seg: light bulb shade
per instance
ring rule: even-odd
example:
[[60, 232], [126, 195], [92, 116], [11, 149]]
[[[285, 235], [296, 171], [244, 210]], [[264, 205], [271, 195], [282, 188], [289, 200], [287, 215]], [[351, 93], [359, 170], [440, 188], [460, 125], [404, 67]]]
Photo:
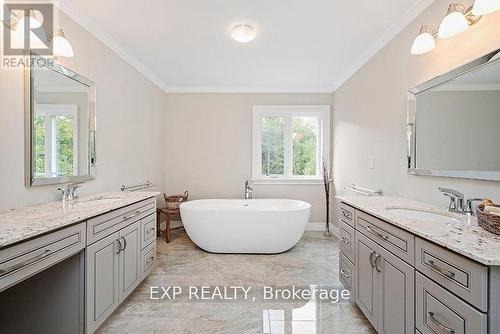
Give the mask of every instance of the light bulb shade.
[[237, 41], [242, 43], [246, 43], [251, 41], [256, 38], [256, 33], [255, 29], [251, 26], [247, 25], [238, 25], [233, 28], [232, 33], [232, 38]]
[[54, 55], [65, 57], [73, 57], [74, 54], [73, 49], [71, 45], [67, 39], [65, 38], [64, 34], [60, 35], [55, 35], [53, 39], [53, 49]]
[[412, 45], [411, 50], [411, 55], [419, 55], [427, 53], [431, 51], [435, 48], [435, 38], [434, 40], [435, 30], [430, 26], [422, 26], [419, 34], [415, 39]]
[[439, 28], [438, 37], [441, 38], [448, 38], [456, 35], [467, 30], [469, 25], [468, 21], [464, 14], [465, 14], [465, 10], [462, 5], [454, 4], [450, 4], [447, 14], [441, 23]]
[[500, 10], [500, 0], [476, 0], [473, 5], [472, 14], [477, 16], [480, 15], [485, 15], [491, 13], [495, 11]]

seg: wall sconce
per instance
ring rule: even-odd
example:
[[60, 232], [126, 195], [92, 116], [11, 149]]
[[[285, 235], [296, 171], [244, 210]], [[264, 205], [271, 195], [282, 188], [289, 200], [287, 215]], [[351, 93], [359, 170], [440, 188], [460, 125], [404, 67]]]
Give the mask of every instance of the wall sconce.
[[431, 25], [425, 25], [421, 27], [419, 34], [415, 39], [410, 50], [412, 55], [418, 55], [427, 53], [431, 51], [435, 48], [435, 38], [448, 38], [459, 34], [467, 30], [470, 25], [473, 25], [478, 22], [482, 15], [488, 14], [498, 10], [500, 10], [500, 0], [476, 0], [473, 6], [467, 9], [461, 4], [453, 3], [449, 5], [446, 15], [442, 21], [437, 32]]
[[74, 54], [73, 49], [70, 43], [66, 38], [64, 33], [62, 29], [58, 28], [48, 39], [48, 41], [54, 43], [52, 44], [54, 55], [58, 56], [67, 57], [73, 57]]

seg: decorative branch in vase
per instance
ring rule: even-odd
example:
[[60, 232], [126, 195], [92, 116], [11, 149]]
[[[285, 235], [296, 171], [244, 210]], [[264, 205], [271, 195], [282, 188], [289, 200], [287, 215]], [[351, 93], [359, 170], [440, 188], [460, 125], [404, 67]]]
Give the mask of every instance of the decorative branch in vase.
[[326, 209], [326, 218], [324, 236], [331, 236], [330, 229], [330, 194], [331, 186], [333, 182], [332, 174], [332, 170], [328, 168], [328, 163], [327, 165], [326, 159], [323, 159], [322, 168], [322, 173], [325, 193]]

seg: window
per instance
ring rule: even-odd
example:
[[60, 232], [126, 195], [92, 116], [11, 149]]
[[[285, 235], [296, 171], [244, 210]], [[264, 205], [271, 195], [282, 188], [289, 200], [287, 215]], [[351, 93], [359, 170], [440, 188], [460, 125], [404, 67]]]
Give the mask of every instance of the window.
[[330, 110], [329, 106], [253, 106], [253, 161], [252, 172], [254, 181], [285, 182], [300, 182], [321, 180], [321, 168], [323, 159], [328, 159], [329, 141], [329, 116]]
[[77, 105], [59, 105], [37, 104], [35, 108], [34, 133], [35, 142], [34, 159], [35, 175], [39, 176], [43, 175], [50, 176], [77, 175], [78, 171], [78, 162], [77, 151], [78, 147], [77, 134]]

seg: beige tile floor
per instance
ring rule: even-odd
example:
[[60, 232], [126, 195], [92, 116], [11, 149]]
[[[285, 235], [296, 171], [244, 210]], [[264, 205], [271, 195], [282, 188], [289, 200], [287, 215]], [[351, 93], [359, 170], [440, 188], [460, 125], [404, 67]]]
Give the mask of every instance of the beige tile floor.
[[[99, 333], [167, 333], [228, 334], [232, 333], [293, 334], [353, 333], [360, 334], [375, 332], [357, 307], [353, 303], [343, 302], [334, 304], [329, 301], [319, 301], [317, 297], [310, 300], [276, 301], [262, 300], [263, 286], [283, 287], [290, 290], [292, 286], [302, 287], [317, 286], [332, 288], [341, 288], [338, 278], [338, 241], [336, 237], [326, 238], [319, 232], [306, 232], [297, 245], [288, 252], [275, 255], [235, 255], [211, 254], [198, 249], [182, 230], [173, 232], [173, 242], [167, 245], [163, 239], [158, 239], [158, 259], [156, 268], [137, 289], [100, 328]], [[234, 286], [251, 287], [248, 299], [228, 300], [212, 300], [204, 301], [189, 299], [187, 290], [190, 285], [199, 287], [205, 285], [213, 287]], [[175, 300], [154, 300], [150, 298], [150, 286], [161, 286], [166, 287], [180, 285], [184, 292]]]

